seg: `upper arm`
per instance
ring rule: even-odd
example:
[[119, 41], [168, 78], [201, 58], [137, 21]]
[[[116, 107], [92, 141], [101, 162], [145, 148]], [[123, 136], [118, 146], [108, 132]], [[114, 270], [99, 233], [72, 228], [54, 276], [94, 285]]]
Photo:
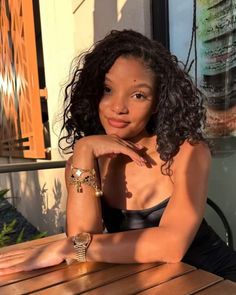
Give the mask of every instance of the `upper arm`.
[[186, 142], [181, 147], [179, 152], [174, 159], [173, 168], [173, 183], [174, 181], [173, 193], [166, 209], [161, 219], [160, 226], [167, 229], [173, 237], [176, 246], [178, 244], [180, 256], [184, 255], [191, 243], [199, 227], [204, 215], [207, 194], [208, 178], [211, 159], [210, 152], [208, 148], [203, 142], [193, 146]]
[[[66, 219], [66, 223], [67, 233], [70, 236], [80, 232], [101, 233], [103, 229], [101, 211], [100, 202], [99, 198], [95, 196], [95, 190], [91, 186], [83, 184], [82, 187], [82, 192], [78, 192], [76, 184], [70, 184], [69, 179], [71, 175], [71, 167], [72, 163], [78, 167], [84, 167], [84, 162], [77, 160], [78, 156], [74, 154], [67, 162], [65, 170], [65, 179], [67, 191]], [[91, 168], [97, 168], [91, 165]]]
[[71, 172], [71, 168], [73, 157], [72, 155], [67, 161], [66, 163], [65, 172], [65, 180], [67, 192], [69, 189], [69, 182], [68, 180]]

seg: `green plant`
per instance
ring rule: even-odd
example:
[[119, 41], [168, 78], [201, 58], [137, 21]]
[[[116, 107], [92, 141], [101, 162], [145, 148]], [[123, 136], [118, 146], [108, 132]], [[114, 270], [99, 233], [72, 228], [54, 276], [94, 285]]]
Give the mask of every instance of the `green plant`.
[[10, 240], [10, 234], [11, 234], [15, 232], [14, 228], [16, 223], [16, 219], [12, 220], [9, 224], [4, 223], [3, 226], [3, 227], [0, 233], [0, 247], [6, 246]]
[[31, 238], [31, 240], [34, 240], [45, 237], [47, 236], [47, 232], [45, 230], [44, 232], [40, 232]]
[[[15, 239], [15, 235], [12, 237], [11, 237], [13, 234], [16, 234], [16, 231], [15, 226], [17, 221], [18, 220], [14, 219], [9, 223], [3, 223], [2, 228], [1, 230], [0, 228], [0, 247], [8, 246], [9, 244], [16, 243], [20, 243], [23, 241], [25, 232], [25, 227], [23, 227]], [[33, 240], [41, 238], [46, 236], [47, 234], [47, 232], [39, 232], [32, 237], [27, 240]], [[0, 200], [3, 199], [9, 199], [5, 197], [5, 196], [9, 189], [2, 189], [4, 190], [0, 190]]]
[[[8, 245], [10, 241], [10, 235], [14, 233], [15, 233], [15, 229], [16, 219], [14, 219], [8, 224], [4, 223], [3, 226], [2, 230], [0, 232], [0, 247], [3, 247]], [[25, 228], [23, 228], [20, 232], [16, 239], [16, 242], [14, 243], [18, 243], [22, 242], [23, 238], [23, 236]]]
[[[3, 225], [3, 229], [0, 232], [0, 247], [3, 247], [9, 245], [10, 239], [10, 235], [15, 233], [15, 229], [16, 219], [15, 219], [8, 224], [4, 223]], [[23, 240], [25, 228], [22, 228], [16, 239], [14, 243], [21, 243]], [[47, 232], [46, 231], [44, 232], [40, 232], [32, 237], [30, 240], [33, 240], [41, 238], [47, 236]]]
[[5, 195], [9, 190], [10, 189], [2, 189], [4, 190], [0, 190], [0, 199], [4, 197]]
[[22, 228], [22, 229], [19, 234], [16, 240], [16, 243], [21, 243], [23, 241], [23, 237], [25, 228]]

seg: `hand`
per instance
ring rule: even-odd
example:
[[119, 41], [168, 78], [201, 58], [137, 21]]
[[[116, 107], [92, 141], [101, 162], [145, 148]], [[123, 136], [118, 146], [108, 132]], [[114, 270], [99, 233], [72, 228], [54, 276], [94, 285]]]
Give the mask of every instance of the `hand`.
[[51, 266], [59, 264], [65, 259], [64, 249], [66, 246], [66, 239], [58, 241], [32, 249], [14, 250], [6, 253], [0, 254], [0, 275], [4, 275], [18, 272], [23, 271], [28, 271], [32, 270]]
[[92, 136], [88, 136], [81, 139], [76, 142], [74, 150], [75, 150], [75, 154], [77, 149], [79, 150], [84, 149], [85, 152], [92, 151], [94, 158], [98, 158], [105, 155], [111, 157], [118, 154], [122, 154], [126, 155], [132, 159], [137, 165], [142, 166], [146, 164], [146, 160], [139, 155], [139, 150], [140, 151], [144, 148], [142, 145], [133, 143], [132, 141], [124, 140], [115, 135], [94, 135]]

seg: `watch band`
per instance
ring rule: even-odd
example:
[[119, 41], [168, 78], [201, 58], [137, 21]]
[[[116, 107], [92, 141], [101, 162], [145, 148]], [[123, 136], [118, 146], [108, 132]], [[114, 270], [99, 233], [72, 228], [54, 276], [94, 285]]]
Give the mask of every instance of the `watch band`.
[[89, 246], [92, 238], [90, 233], [80, 233], [78, 234], [72, 238], [73, 244], [75, 250], [76, 260], [80, 262], [85, 262], [86, 260], [86, 253]]

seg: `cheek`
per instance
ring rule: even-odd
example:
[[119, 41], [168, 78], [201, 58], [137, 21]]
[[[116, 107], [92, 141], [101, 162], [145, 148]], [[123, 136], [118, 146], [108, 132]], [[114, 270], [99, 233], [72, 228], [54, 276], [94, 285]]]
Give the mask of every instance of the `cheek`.
[[151, 105], [147, 105], [143, 106], [137, 110], [136, 117], [137, 115], [137, 119], [140, 118], [140, 121], [148, 121], [150, 118], [153, 112], [153, 107], [152, 109]]
[[104, 102], [105, 101], [101, 100], [98, 107], [99, 112], [99, 116], [101, 116], [101, 115], [104, 111], [105, 105], [104, 107]]
[[102, 98], [99, 104], [99, 114], [104, 112], [109, 107], [109, 103], [107, 99], [103, 98]]
[[107, 111], [108, 107], [107, 102], [103, 100], [101, 100], [98, 107], [99, 118], [102, 125], [104, 125], [105, 115]]
[[137, 120], [139, 124], [138, 124], [140, 128], [146, 128], [147, 125], [152, 115], [152, 111], [148, 110], [148, 111], [142, 114], [143, 115], [139, 117], [139, 120], [137, 117]]

